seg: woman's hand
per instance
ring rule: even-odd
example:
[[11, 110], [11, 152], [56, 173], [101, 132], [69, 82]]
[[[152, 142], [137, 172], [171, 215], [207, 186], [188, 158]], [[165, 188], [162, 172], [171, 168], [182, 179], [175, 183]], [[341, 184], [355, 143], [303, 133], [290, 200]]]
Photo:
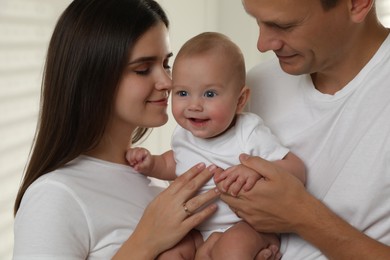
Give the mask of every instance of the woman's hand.
[[204, 164], [202, 163], [193, 167], [188, 171], [179, 177], [166, 189], [157, 196], [146, 208], [144, 214], [133, 233], [118, 252], [113, 259], [153, 259], [162, 252], [172, 247], [178, 242], [192, 229], [214, 213], [217, 208], [216, 204], [207, 204], [219, 196], [219, 191], [216, 189], [197, 195], [198, 190], [212, 177], [214, 173], [222, 171], [222, 170], [212, 165], [206, 169]]

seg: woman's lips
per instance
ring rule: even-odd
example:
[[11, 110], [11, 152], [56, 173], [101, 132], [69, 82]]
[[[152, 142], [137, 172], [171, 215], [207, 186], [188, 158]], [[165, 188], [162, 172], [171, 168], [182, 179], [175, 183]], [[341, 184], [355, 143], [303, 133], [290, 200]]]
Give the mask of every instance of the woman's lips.
[[168, 105], [168, 99], [166, 98], [161, 98], [163, 99], [154, 100], [150, 100], [146, 102], [149, 103], [157, 105], [166, 106]]

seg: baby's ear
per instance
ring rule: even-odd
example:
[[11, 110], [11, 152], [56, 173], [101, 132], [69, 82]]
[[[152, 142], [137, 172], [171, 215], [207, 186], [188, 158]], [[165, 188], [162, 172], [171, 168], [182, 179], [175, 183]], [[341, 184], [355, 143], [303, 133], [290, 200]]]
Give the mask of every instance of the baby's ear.
[[244, 109], [246, 104], [249, 99], [250, 95], [250, 89], [246, 86], [245, 86], [241, 89], [238, 101], [236, 110], [236, 114], [243, 112]]

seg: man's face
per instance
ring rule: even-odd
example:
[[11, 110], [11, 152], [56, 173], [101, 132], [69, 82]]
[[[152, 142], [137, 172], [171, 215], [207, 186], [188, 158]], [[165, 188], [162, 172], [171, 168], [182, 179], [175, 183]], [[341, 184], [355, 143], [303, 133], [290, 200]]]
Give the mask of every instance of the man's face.
[[257, 45], [259, 51], [264, 52], [271, 50], [275, 53], [279, 60], [281, 68], [287, 73], [295, 75], [309, 73], [322, 72], [334, 68], [335, 64], [338, 64], [345, 54], [351, 34], [348, 29], [351, 24], [349, 17], [348, 8], [346, 1], [342, 1], [334, 8], [327, 11], [324, 10], [319, 0], [242, 0], [244, 7], [248, 14], [255, 18], [259, 27], [259, 35]]

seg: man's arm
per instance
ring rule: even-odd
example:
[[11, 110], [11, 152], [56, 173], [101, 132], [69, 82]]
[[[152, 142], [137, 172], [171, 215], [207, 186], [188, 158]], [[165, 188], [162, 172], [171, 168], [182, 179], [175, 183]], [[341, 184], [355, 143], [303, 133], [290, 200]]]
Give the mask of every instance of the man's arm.
[[295, 233], [318, 248], [326, 256], [331, 259], [390, 259], [390, 247], [370, 238], [339, 217], [321, 202], [305, 190], [303, 183], [291, 174], [287, 174], [285, 170], [274, 163], [256, 157], [240, 156], [242, 165], [238, 166], [236, 171], [256, 171], [266, 178], [258, 181], [250, 191], [239, 193], [236, 198], [227, 194], [221, 194], [221, 199], [237, 212], [237, 214], [245, 220], [259, 232]]
[[277, 165], [283, 168], [296, 177], [304, 184], [306, 183], [306, 171], [305, 166], [301, 159], [291, 152], [289, 152], [282, 160], [278, 160], [274, 162]]

